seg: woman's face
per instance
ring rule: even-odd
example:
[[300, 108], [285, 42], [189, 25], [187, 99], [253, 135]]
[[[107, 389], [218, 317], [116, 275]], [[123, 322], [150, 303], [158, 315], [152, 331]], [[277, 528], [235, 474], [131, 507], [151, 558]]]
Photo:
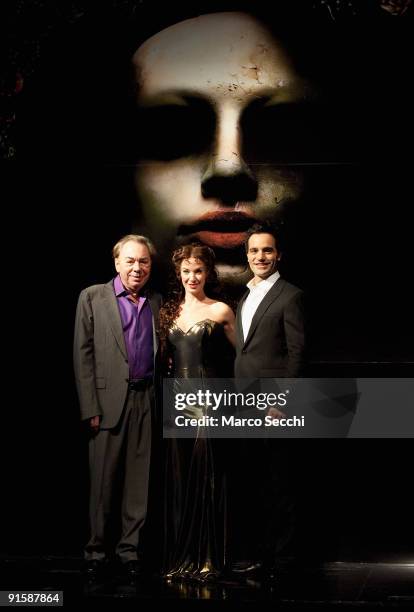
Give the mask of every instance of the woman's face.
[[205, 264], [198, 258], [191, 257], [181, 262], [180, 270], [181, 280], [186, 293], [194, 295], [199, 295], [204, 292], [204, 288], [207, 277], [207, 272]]
[[261, 23], [244, 13], [216, 13], [184, 21], [160, 32], [146, 41], [135, 53], [133, 60], [138, 89], [137, 98], [140, 129], [137, 134], [140, 159], [136, 169], [135, 182], [142, 210], [142, 225], [162, 252], [193, 237], [216, 250], [218, 272], [236, 285], [246, 281], [246, 260], [243, 243], [247, 229], [257, 221], [276, 220], [286, 202], [298, 199], [302, 189], [302, 178], [296, 165], [279, 161], [289, 156], [288, 149], [295, 144], [290, 128], [295, 124], [292, 114], [305, 97], [305, 85], [293, 68], [282, 47]]

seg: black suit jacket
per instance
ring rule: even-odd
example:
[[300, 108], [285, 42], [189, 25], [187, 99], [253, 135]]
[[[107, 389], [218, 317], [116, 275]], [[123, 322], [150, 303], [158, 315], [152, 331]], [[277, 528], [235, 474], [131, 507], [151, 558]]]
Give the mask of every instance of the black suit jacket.
[[300, 375], [303, 369], [305, 341], [303, 303], [303, 294], [301, 290], [284, 280], [279, 278], [260, 303], [253, 317], [247, 338], [244, 340], [241, 316], [242, 307], [249, 293], [245, 294], [238, 305], [236, 319], [236, 348], [235, 377], [240, 378], [268, 378], [287, 377], [292, 378]]

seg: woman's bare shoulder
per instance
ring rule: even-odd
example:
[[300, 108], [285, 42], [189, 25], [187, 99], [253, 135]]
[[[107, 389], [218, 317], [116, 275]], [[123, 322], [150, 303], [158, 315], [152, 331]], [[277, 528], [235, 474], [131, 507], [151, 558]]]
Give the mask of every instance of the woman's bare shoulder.
[[219, 301], [216, 301], [210, 305], [217, 317], [220, 317], [220, 320], [231, 320], [234, 318], [234, 314], [232, 310], [229, 305], [223, 302]]

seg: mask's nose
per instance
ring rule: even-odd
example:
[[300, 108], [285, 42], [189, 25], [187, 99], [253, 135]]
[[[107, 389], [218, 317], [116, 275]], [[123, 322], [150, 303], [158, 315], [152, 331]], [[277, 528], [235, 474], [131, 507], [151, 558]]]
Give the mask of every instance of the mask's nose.
[[218, 111], [215, 137], [208, 165], [202, 177], [201, 190], [204, 198], [215, 198], [227, 205], [233, 205], [238, 201], [254, 201], [257, 196], [257, 181], [253, 173], [242, 157], [242, 137], [240, 125], [240, 109], [230, 104], [221, 107]]

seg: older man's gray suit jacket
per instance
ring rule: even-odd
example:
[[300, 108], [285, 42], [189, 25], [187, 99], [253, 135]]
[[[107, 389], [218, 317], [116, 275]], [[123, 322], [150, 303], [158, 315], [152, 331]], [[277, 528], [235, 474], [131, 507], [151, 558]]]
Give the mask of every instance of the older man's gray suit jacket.
[[[113, 280], [106, 284], [90, 286], [82, 291], [79, 298], [76, 315], [74, 343], [74, 369], [82, 420], [98, 415], [102, 416], [101, 429], [109, 429], [115, 427], [121, 416], [128, 390], [129, 367], [120, 314], [113, 286]], [[160, 295], [148, 292], [147, 296], [152, 312], [153, 320], [154, 362], [156, 359], [158, 346], [157, 327], [158, 316], [161, 299]]]

